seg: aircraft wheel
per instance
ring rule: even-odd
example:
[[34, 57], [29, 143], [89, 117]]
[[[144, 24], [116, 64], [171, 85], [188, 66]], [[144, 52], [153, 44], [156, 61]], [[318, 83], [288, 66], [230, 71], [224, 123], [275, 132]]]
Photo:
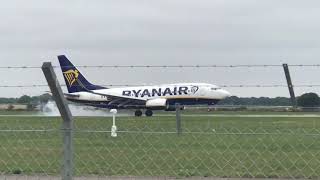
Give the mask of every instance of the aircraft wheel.
[[140, 110], [136, 110], [135, 112], [135, 116], [138, 117], [142, 116], [142, 111]]
[[149, 117], [151, 117], [153, 115], [153, 111], [149, 109], [148, 109], [145, 111], [145, 115]]

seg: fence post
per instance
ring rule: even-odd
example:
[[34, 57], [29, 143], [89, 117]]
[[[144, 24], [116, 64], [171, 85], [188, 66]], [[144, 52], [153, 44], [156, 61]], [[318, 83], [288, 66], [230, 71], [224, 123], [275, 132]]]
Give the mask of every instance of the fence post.
[[72, 115], [68, 106], [68, 104], [65, 98], [60, 85], [57, 79], [56, 75], [52, 66], [51, 62], [44, 62], [42, 66], [42, 70], [45, 76], [58, 108], [61, 115], [63, 119], [62, 127], [63, 135], [63, 152], [64, 156], [63, 157], [62, 176], [62, 180], [72, 180], [73, 176], [73, 120]]
[[177, 134], [180, 135], [182, 131], [181, 126], [181, 107], [179, 103], [177, 103], [175, 104], [176, 114], [176, 124]]
[[292, 82], [288, 66], [288, 64], [283, 64], [283, 66], [286, 78], [289, 91], [291, 99], [291, 101], [293, 108], [296, 108], [297, 106], [297, 104], [294, 91]]

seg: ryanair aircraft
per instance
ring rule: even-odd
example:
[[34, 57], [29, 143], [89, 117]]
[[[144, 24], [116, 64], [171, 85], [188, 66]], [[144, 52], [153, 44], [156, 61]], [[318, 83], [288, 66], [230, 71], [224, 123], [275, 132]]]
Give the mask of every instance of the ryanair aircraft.
[[135, 109], [135, 116], [142, 116], [142, 109], [145, 109], [145, 116], [152, 116], [153, 114], [152, 110], [158, 110], [175, 111], [175, 104], [178, 103], [182, 106], [191, 105], [215, 105], [217, 102], [230, 96], [230, 93], [222, 89], [215, 85], [203, 83], [188, 83], [166, 84], [155, 86], [123, 87], [125, 88], [108, 88], [92, 84], [86, 80], [84, 76], [80, 72], [64, 55], [58, 56], [58, 58], [69, 93], [65, 93], [66, 99], [70, 101], [84, 104], [96, 107], [114, 109]]

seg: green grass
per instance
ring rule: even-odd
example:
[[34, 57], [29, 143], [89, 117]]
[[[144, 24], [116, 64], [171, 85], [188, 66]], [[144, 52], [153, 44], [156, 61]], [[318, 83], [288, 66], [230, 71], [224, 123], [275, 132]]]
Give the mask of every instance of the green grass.
[[0, 110], [0, 115], [31, 115], [38, 114], [38, 111], [31, 111], [15, 110], [10, 111], [6, 110]]
[[[168, 176], [183, 177], [196, 176], [235, 177], [271, 177], [320, 178], [320, 118], [301, 118], [283, 117], [275, 118], [257, 117], [251, 118], [229, 117], [182, 117], [183, 134], [179, 136], [175, 133], [176, 129], [175, 117], [153, 117], [149, 118], [121, 117], [117, 118], [118, 138], [111, 138], [110, 131], [112, 119], [108, 117], [77, 117], [75, 121], [74, 145], [75, 175], [137, 176]], [[0, 130], [6, 130], [0, 132], [0, 173], [11, 174], [47, 174], [56, 175], [61, 172], [62, 146], [62, 136], [60, 131], [61, 119], [54, 117], [11, 117], [0, 117]], [[24, 131], [20, 130], [48, 130], [43, 132]]]

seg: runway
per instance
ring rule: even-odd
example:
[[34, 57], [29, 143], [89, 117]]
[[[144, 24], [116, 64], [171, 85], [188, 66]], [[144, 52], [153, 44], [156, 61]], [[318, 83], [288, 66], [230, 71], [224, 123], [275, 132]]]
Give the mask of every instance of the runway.
[[[272, 118], [272, 117], [279, 118], [288, 118], [286, 117], [299, 118], [306, 117], [311, 118], [320, 117], [320, 114], [314, 114], [296, 115], [289, 115], [271, 114], [267, 114], [269, 115], [264, 114], [246, 115], [238, 114], [240, 115], [234, 114], [187, 114], [183, 115], [180, 116], [184, 117], [231, 117], [248, 118], [255, 118], [259, 117]], [[155, 115], [158, 116], [162, 116], [166, 117], [166, 116], [170, 117], [171, 116], [176, 116], [174, 115]]]
[[[305, 114], [301, 115], [295, 114], [289, 115], [291, 114], [283, 114], [285, 115], [279, 114], [257, 114], [251, 115], [253, 114], [248, 115], [242, 114], [181, 114], [181, 117], [221, 117], [250, 118], [260, 118], [258, 117], [265, 118], [315, 118], [320, 117], [320, 114]], [[59, 116], [54, 116], [48, 115], [50, 116], [44, 115], [35, 115], [37, 114], [31, 115], [26, 115], [20, 114], [22, 115], [0, 115], [0, 117], [44, 117], [42, 118], [49, 117], [61, 117]], [[112, 115], [108, 114], [101, 116], [103, 115], [98, 115], [96, 116], [91, 114], [89, 115], [82, 115], [80, 116], [74, 115], [74, 117], [112, 117]], [[152, 117], [174, 117], [177, 115], [173, 114], [157, 114]], [[125, 114], [118, 114], [115, 116], [124, 117], [134, 117], [136, 116]]]

